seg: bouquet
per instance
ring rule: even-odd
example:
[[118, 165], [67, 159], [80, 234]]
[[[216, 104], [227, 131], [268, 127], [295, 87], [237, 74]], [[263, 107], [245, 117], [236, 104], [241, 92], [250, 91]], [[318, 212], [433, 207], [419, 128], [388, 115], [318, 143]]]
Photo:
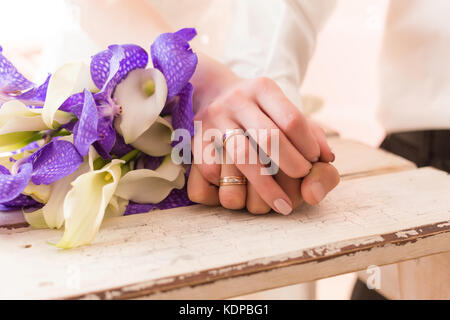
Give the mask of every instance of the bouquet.
[[92, 57], [90, 63], [80, 62], [67, 63], [47, 78], [43, 85], [36, 85], [24, 77], [3, 55], [0, 46], [0, 212], [21, 209], [26, 220], [32, 227], [60, 229], [64, 226], [64, 234], [57, 247], [66, 249], [86, 245], [92, 242], [105, 216], [117, 216], [147, 212], [153, 209], [164, 209], [190, 205], [185, 184], [188, 166], [172, 161], [171, 153], [178, 151], [171, 137], [174, 130], [186, 130], [193, 136], [192, 85], [190, 81], [199, 60], [188, 44], [196, 35], [195, 29], [182, 29], [174, 33], [161, 34], [150, 47], [151, 61], [149, 67], [149, 54], [142, 48], [134, 44], [112, 45]]

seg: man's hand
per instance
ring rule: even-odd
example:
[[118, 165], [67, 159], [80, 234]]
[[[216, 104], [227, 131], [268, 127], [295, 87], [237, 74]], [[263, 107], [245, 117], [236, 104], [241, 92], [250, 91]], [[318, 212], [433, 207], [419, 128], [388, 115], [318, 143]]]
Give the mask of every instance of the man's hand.
[[[188, 182], [188, 193], [191, 200], [198, 203], [211, 206], [217, 205], [221, 205], [226, 208], [235, 210], [247, 208], [248, 211], [254, 214], [265, 214], [271, 211], [271, 206], [264, 201], [251, 183], [246, 186], [224, 186], [219, 188], [209, 182], [202, 176], [198, 165], [193, 165], [191, 171]], [[340, 179], [337, 171], [331, 164], [319, 162], [313, 165], [310, 173], [302, 180], [289, 177], [281, 171], [274, 177], [276, 181], [288, 196], [294, 210], [304, 201], [311, 205], [316, 205], [325, 198], [328, 193], [336, 187]]]

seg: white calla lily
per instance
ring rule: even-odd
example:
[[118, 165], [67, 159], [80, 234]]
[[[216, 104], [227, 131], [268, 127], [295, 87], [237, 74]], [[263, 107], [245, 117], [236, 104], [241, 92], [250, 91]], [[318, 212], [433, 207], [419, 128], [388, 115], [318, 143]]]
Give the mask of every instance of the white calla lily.
[[[5, 103], [0, 109], [0, 135], [4, 135], [19, 132], [38, 131], [47, 130], [48, 128], [42, 117], [42, 109], [30, 109], [23, 103], [17, 100], [12, 100]], [[74, 118], [71, 114], [61, 111], [56, 111], [54, 115], [53, 126], [55, 127], [69, 122]]]
[[46, 99], [43, 108], [42, 117], [44, 122], [48, 128], [53, 128], [55, 116], [56, 113], [65, 100], [75, 93], [82, 92], [85, 88], [92, 91], [97, 89], [91, 78], [89, 65], [82, 61], [73, 62], [67, 63], [60, 68], [51, 76], [48, 87]]
[[11, 161], [11, 159], [12, 157], [8, 155], [9, 156], [4, 156], [0, 157], [0, 165], [1, 165], [6, 168], [7, 168], [10, 172], [14, 163], [14, 161]]
[[115, 195], [114, 195], [111, 200], [107, 207], [105, 214], [105, 217], [116, 217], [123, 216], [129, 203], [129, 200], [121, 198]]
[[41, 209], [43, 213], [43, 216], [48, 227], [52, 229], [58, 229], [62, 227], [64, 223], [65, 218], [64, 213], [64, 201], [67, 195], [71, 191], [72, 187], [71, 183], [76, 180], [76, 178], [90, 171], [90, 169], [86, 160], [74, 173], [63, 178], [55, 182], [51, 186], [51, 194], [45, 206]]
[[131, 171], [124, 175], [120, 181], [115, 194], [119, 197], [139, 203], [158, 203], [165, 199], [174, 188], [180, 189], [185, 185], [184, 166], [175, 164], [171, 159], [170, 155], [168, 155], [156, 170], [143, 169]]
[[145, 132], [149, 129], [158, 118], [166, 103], [168, 87], [164, 76], [158, 69], [136, 69], [129, 73], [126, 79], [121, 82], [115, 89], [114, 98], [118, 105], [122, 107], [122, 113], [117, 119], [115, 124], [116, 128], [123, 136], [126, 143], [130, 144], [134, 142]]
[[44, 204], [48, 202], [52, 194], [52, 189], [51, 185], [47, 185], [43, 184], [39, 185], [35, 185], [31, 181], [27, 186], [22, 192], [22, 194], [32, 197], [35, 200], [39, 202]]
[[149, 155], [157, 157], [164, 156], [172, 152], [171, 139], [173, 129], [170, 123], [162, 117], [158, 117], [151, 127], [146, 131], [135, 141], [131, 145], [141, 151]]
[[38, 132], [33, 132], [17, 132], [0, 135], [0, 154], [5, 154], [25, 147], [32, 142], [36, 141], [42, 138], [42, 135]]
[[106, 208], [111, 200], [119, 182], [121, 175], [121, 165], [125, 162], [120, 160], [114, 160], [98, 171], [91, 171], [80, 176], [72, 183], [72, 188], [65, 198], [64, 203], [65, 233], [63, 237], [56, 247], [67, 249], [77, 247], [91, 243], [99, 229], [105, 213]]
[[23, 215], [25, 220], [32, 228], [39, 229], [47, 229], [48, 227], [44, 218], [42, 209], [39, 209], [39, 210], [28, 212], [23, 211]]

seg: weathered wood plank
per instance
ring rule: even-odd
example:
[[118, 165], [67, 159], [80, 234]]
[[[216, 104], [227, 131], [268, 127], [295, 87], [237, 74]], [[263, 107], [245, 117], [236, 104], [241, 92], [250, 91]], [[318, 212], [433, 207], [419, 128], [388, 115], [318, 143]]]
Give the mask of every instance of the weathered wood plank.
[[415, 164], [405, 159], [393, 154], [380, 149], [377, 149], [355, 141], [337, 138], [330, 138], [328, 141], [333, 151], [336, 155], [336, 160], [333, 164], [338, 170], [342, 179], [351, 179], [368, 176], [414, 169], [416, 168]]
[[[309, 283], [313, 280], [318, 280], [332, 276], [343, 274], [365, 269], [369, 266], [381, 266], [395, 262], [414, 259], [436, 253], [444, 252], [450, 249], [448, 244], [450, 240], [450, 230], [446, 229], [428, 236], [404, 239], [399, 241], [380, 243], [376, 245], [370, 245], [346, 252], [342, 250], [341, 254], [327, 256], [314, 260], [283, 265], [277, 268], [259, 269], [239, 275], [218, 278], [217, 280], [212, 279], [208, 282], [158, 291], [152, 291], [145, 295], [139, 299], [206, 299], [221, 299], [232, 298], [240, 295], [288, 286], [294, 283]], [[129, 287], [122, 293], [132, 298], [136, 292], [132, 292], [133, 287]], [[109, 298], [118, 293], [113, 290], [103, 294], [102, 298]], [[99, 296], [94, 295], [78, 297], [85, 299], [98, 299]], [[145, 286], [141, 286], [139, 294], [144, 293]], [[395, 234], [381, 236], [389, 238]], [[405, 231], [414, 232], [420, 228]], [[424, 226], [425, 228], [434, 226]], [[365, 239], [360, 239], [363, 243]]]
[[369, 264], [387, 264], [449, 250], [450, 208], [450, 176], [440, 171], [426, 168], [381, 176], [345, 181], [318, 207], [303, 206], [293, 215], [286, 217], [273, 214], [265, 216], [253, 216], [244, 212], [231, 212], [220, 208], [194, 207], [155, 212], [148, 214], [110, 219], [106, 221], [94, 243], [90, 246], [63, 252], [49, 245], [47, 241], [56, 242], [62, 236], [59, 230], [0, 229], [0, 298], [57, 298], [80, 297], [86, 298], [189, 297], [217, 298], [238, 295], [331, 276], [364, 268]]

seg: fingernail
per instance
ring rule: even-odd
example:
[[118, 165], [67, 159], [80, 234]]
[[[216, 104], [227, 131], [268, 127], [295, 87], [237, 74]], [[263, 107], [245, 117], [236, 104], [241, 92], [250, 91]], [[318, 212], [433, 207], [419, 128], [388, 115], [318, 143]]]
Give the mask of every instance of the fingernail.
[[317, 163], [319, 161], [319, 157], [317, 157], [313, 159], [312, 162], [313, 163]]
[[334, 162], [336, 159], [336, 157], [334, 153], [332, 151], [331, 156], [332, 154], [332, 158], [331, 162]]
[[274, 203], [275, 209], [280, 213], [284, 215], [289, 215], [292, 211], [293, 210], [291, 206], [284, 200], [280, 198], [280, 199], [275, 200]]
[[310, 187], [311, 193], [312, 191], [313, 196], [317, 202], [319, 202], [325, 197], [326, 193], [324, 188], [322, 184], [318, 182], [313, 182]]

